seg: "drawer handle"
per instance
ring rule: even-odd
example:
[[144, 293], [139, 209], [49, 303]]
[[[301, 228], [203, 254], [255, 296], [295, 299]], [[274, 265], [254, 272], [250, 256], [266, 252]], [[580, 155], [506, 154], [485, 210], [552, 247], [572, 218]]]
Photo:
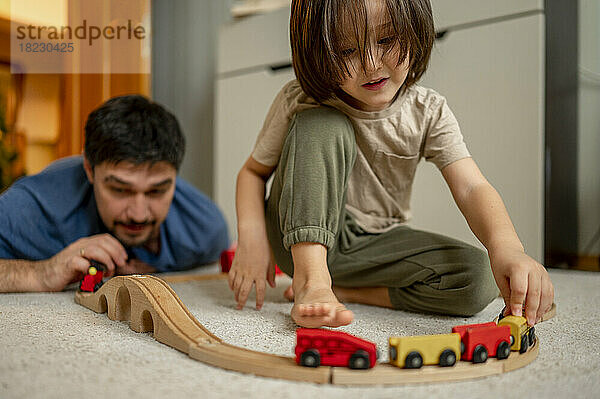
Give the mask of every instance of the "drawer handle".
[[276, 72], [292, 68], [292, 64], [289, 62], [287, 63], [271, 65], [270, 64], [269, 68], [271, 71], [272, 72]]
[[435, 34], [435, 40], [441, 40], [445, 38], [445, 37], [449, 32], [449, 30], [445, 29], [447, 30], [437, 31]]

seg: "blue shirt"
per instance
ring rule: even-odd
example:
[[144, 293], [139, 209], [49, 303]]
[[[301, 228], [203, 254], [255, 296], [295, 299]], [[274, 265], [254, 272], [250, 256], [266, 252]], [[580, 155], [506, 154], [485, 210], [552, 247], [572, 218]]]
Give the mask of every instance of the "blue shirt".
[[[0, 196], [0, 259], [16, 259], [39, 260], [48, 259], [78, 239], [108, 232], [98, 213], [92, 186], [85, 175], [82, 156], [63, 158], [53, 163], [39, 174], [22, 178]], [[173, 200], [166, 218], [160, 227], [160, 253], [154, 254], [142, 247], [132, 247], [126, 248], [130, 258], [134, 257], [152, 266], [161, 272], [185, 269], [217, 260], [221, 252], [228, 247], [229, 241], [226, 223], [218, 207], [208, 198], [184, 180], [178, 176]]]

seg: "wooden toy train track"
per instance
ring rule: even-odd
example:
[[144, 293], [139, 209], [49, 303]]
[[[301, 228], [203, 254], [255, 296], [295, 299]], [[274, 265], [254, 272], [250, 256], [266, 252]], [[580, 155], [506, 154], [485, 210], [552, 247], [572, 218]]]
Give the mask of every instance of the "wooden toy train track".
[[[352, 370], [347, 368], [322, 366], [317, 368], [308, 368], [297, 365], [294, 358], [274, 355], [250, 350], [225, 343], [196, 320], [169, 285], [162, 279], [150, 275], [117, 276], [109, 280], [95, 293], [77, 292], [74, 299], [77, 303], [99, 313], [107, 312], [111, 320], [129, 321], [130, 328], [137, 332], [152, 332], [156, 340], [189, 355], [193, 359], [221, 368], [265, 377], [325, 384], [351, 385], [402, 384], [463, 380], [503, 373], [520, 368], [532, 362], [537, 357], [539, 350], [539, 340], [525, 353], [512, 352], [506, 360], [490, 359], [484, 364], [473, 364], [469, 362], [459, 362], [453, 367], [426, 366], [417, 370], [401, 369], [386, 363], [381, 363], [369, 370]], [[220, 278], [217, 276], [209, 276], [201, 279]]]

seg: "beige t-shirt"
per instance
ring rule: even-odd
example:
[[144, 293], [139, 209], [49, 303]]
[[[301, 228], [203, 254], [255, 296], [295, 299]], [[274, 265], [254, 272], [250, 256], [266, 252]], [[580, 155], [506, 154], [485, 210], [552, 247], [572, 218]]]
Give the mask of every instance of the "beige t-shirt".
[[[324, 104], [334, 107], [348, 116], [354, 127], [357, 146], [357, 158], [348, 183], [346, 208], [364, 230], [373, 233], [380, 233], [407, 222], [411, 218], [410, 201], [413, 181], [417, 165], [422, 157], [433, 163], [441, 170], [449, 164], [463, 158], [470, 157], [458, 124], [444, 97], [433, 90], [414, 85], [400, 95], [389, 107], [382, 111], [368, 112], [355, 109], [337, 98], [328, 101]], [[251, 156], [260, 163], [269, 166], [277, 165], [293, 114], [320, 105], [303, 91], [296, 79], [285, 85], [276, 97], [268, 113]]]

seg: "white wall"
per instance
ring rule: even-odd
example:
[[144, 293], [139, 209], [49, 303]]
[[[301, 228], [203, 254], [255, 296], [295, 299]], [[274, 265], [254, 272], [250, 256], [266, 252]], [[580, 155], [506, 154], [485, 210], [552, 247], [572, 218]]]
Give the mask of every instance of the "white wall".
[[208, 195], [213, 196], [213, 179], [214, 157], [213, 151], [214, 129], [214, 97], [217, 27], [225, 16], [227, 2], [210, 0], [152, 0], [153, 35], [152, 90], [153, 99], [167, 107], [177, 117], [186, 138], [186, 153], [180, 172], [181, 176]]
[[600, 228], [600, 0], [579, 0], [579, 44], [580, 48], [579, 57], [580, 76], [579, 87], [579, 127], [578, 190], [579, 252], [583, 255], [600, 255], [600, 239], [596, 236], [596, 241], [591, 245], [595, 234]]

